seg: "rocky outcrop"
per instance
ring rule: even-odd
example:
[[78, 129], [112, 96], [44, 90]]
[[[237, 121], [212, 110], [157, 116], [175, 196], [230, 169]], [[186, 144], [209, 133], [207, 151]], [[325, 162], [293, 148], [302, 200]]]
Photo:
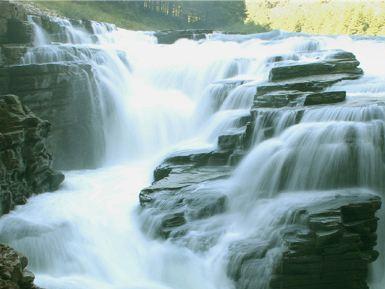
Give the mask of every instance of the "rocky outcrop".
[[213, 33], [213, 30], [203, 29], [190, 29], [188, 30], [168, 30], [155, 32], [154, 36], [155, 35], [157, 39], [159, 44], [172, 44], [179, 39], [190, 39], [195, 40], [204, 39], [206, 38], [206, 34]]
[[[305, 111], [314, 109], [320, 105], [343, 105], [346, 98], [346, 91], [330, 91], [331, 85], [343, 80], [357, 79], [363, 74], [362, 70], [358, 67], [359, 63], [352, 53], [338, 51], [320, 51], [313, 62], [301, 63], [295, 58], [288, 59], [276, 57], [273, 61], [266, 62], [271, 68], [269, 80], [257, 86], [254, 100], [249, 116], [243, 116], [238, 123], [238, 127], [228, 130], [218, 137], [217, 148], [213, 150], [187, 153], [175, 153], [166, 159], [154, 170], [154, 181], [151, 186], [142, 190], [140, 194], [141, 211], [143, 222], [143, 229], [153, 237], [168, 239], [196, 250], [206, 250], [214, 246], [222, 234], [220, 216], [229, 209], [229, 200], [226, 191], [226, 180], [232, 173], [234, 166], [245, 155], [252, 144], [272, 137], [289, 126], [298, 124], [304, 116]], [[229, 246], [227, 275], [234, 281], [237, 289], [268, 288], [274, 289], [309, 288], [319, 289], [326, 288], [336, 289], [340, 288], [361, 289], [367, 288], [368, 265], [376, 259], [379, 254], [375, 251], [376, 239], [377, 219], [375, 215], [381, 204], [380, 198], [370, 193], [364, 193], [351, 188], [349, 192], [337, 192], [328, 194], [305, 207], [299, 206], [288, 212], [277, 226], [275, 233], [267, 236], [250, 237], [236, 241]], [[211, 226], [205, 221], [209, 218], [218, 224]], [[224, 102], [228, 93], [219, 99]], [[249, 83], [245, 81], [237, 85]]]
[[64, 178], [63, 174], [51, 169], [52, 157], [48, 152], [46, 146], [46, 139], [49, 133], [50, 127], [49, 123], [38, 118], [13, 95], [4, 95], [0, 97], [0, 145], [1, 149], [0, 160], [0, 171], [1, 177], [0, 190], [0, 215], [9, 212], [15, 205], [24, 204], [27, 198], [34, 194], [56, 190]]
[[271, 107], [276, 108], [288, 106], [311, 105], [331, 104], [345, 101], [346, 93], [343, 91], [325, 91], [325, 89], [337, 82], [344, 80], [350, 80], [359, 78], [363, 73], [362, 69], [358, 68], [359, 64], [354, 55], [348, 52], [338, 50], [333, 52], [325, 51], [321, 59], [307, 63], [297, 63], [300, 61], [282, 61], [273, 66], [270, 72], [269, 79], [271, 81], [257, 87], [254, 107]]
[[9, 43], [28, 43], [32, 41], [32, 29], [31, 25], [27, 21], [27, 11], [21, 6], [15, 3], [6, 0], [0, 2], [0, 44]]
[[356, 77], [355, 75], [360, 75], [364, 72], [358, 67], [360, 63], [359, 63], [353, 53], [338, 50], [333, 53], [327, 50], [328, 55], [317, 61], [306, 63], [288, 63], [282, 62], [277, 66], [273, 67], [270, 72], [269, 79], [271, 81], [280, 81], [297, 78], [319, 75], [330, 75], [341, 74], [344, 78], [343, 74], [351, 75], [352, 79]]
[[33, 29], [27, 18], [27, 11], [20, 5], [6, 0], [0, 2], [0, 66], [13, 64], [18, 62], [27, 49], [33, 41]]
[[[374, 250], [377, 238], [376, 231], [378, 218], [374, 215], [381, 205], [381, 199], [373, 195], [352, 191], [345, 195], [337, 195], [323, 199], [305, 208], [299, 208], [292, 213], [290, 219], [281, 230], [278, 243], [284, 243], [278, 255], [272, 269], [271, 276], [267, 281], [270, 288], [307, 288], [336, 288], [348, 288], [363, 289], [367, 288], [366, 281], [368, 274], [368, 264], [376, 260], [378, 256], [378, 252]], [[232, 244], [229, 257], [228, 270], [229, 275], [237, 283], [237, 288], [244, 289], [254, 288], [255, 282], [254, 278], [266, 263], [266, 257], [274, 247], [277, 241], [271, 240], [265, 243], [256, 243], [248, 239]]]
[[154, 237], [178, 239], [188, 232], [191, 224], [196, 221], [207, 218], [225, 211], [227, 199], [226, 195], [210, 190], [210, 184], [218, 180], [223, 179], [229, 176], [231, 172], [231, 167], [226, 165], [226, 158], [214, 152], [201, 152], [187, 155], [168, 158], [165, 162], [156, 169], [154, 173], [155, 182], [149, 187], [142, 190], [139, 197], [141, 206], [145, 209], [149, 209], [144, 226], [146, 231], [150, 231], [150, 234]]
[[26, 269], [28, 263], [28, 259], [8, 246], [0, 244], [0, 288], [5, 289], [38, 289], [33, 283], [35, 277], [33, 273]]
[[[186, 231], [189, 223], [185, 213], [189, 210], [184, 200], [185, 196], [192, 197], [191, 192], [197, 191], [198, 184], [206, 183], [211, 179], [227, 178], [233, 168], [247, 152], [250, 146], [257, 137], [255, 131], [257, 125], [260, 140], [273, 137], [276, 124], [274, 122], [275, 116], [280, 114], [283, 108], [290, 108], [292, 115], [287, 125], [293, 125], [301, 121], [305, 107], [309, 106], [338, 103], [344, 101], [346, 96], [346, 91], [325, 91], [326, 88], [339, 81], [349, 79], [355, 79], [362, 75], [362, 70], [357, 67], [359, 63], [353, 54], [348, 52], [338, 50], [320, 52], [316, 61], [303, 64], [297, 64], [298, 58], [291, 57], [287, 62], [277, 56], [277, 61], [267, 61], [272, 66], [268, 82], [262, 84], [257, 87], [254, 102], [249, 115], [240, 117], [237, 127], [227, 131], [218, 137], [217, 148], [213, 150], [201, 152], [193, 152], [181, 154], [176, 153], [162, 162], [154, 171], [154, 184], [140, 193], [140, 202], [145, 211], [149, 208], [154, 219], [171, 218], [172, 222], [163, 221], [157, 222], [155, 235], [164, 237], [181, 236], [181, 231]], [[244, 84], [248, 81], [240, 81], [222, 83], [227, 87], [230, 83], [232, 87]], [[214, 214], [223, 212], [224, 207], [220, 210], [213, 210]], [[221, 199], [222, 195], [218, 193], [216, 200]], [[200, 194], [195, 194], [196, 199], [202, 198]], [[204, 201], [199, 200], [195, 202], [204, 205]], [[221, 101], [225, 100], [226, 95]], [[178, 198], [173, 196], [177, 194]]]
[[[90, 43], [98, 41], [99, 34], [115, 29], [114, 25], [85, 20], [75, 20], [58, 18], [46, 15], [31, 4], [2, 1], [0, 5], [0, 68], [0, 94], [14, 94], [19, 96], [22, 102], [30, 108], [37, 116], [50, 122], [52, 126], [52, 132], [49, 136], [47, 142], [49, 151], [53, 152], [53, 166], [58, 169], [72, 169], [95, 168], [100, 164], [104, 150], [104, 136], [101, 128], [100, 103], [96, 93], [103, 91], [97, 86], [95, 72], [90, 62], [81, 61], [86, 57], [91, 58], [101, 52], [95, 48], [57, 45], [53, 45], [46, 49], [41, 47], [31, 48], [36, 36], [34, 32], [36, 25], [40, 25], [49, 41], [65, 43], [78, 43], [79, 39], [70, 31], [75, 27], [81, 30], [81, 35], [87, 35], [87, 39]], [[106, 110], [113, 109], [107, 104]], [[96, 56], [99, 61], [102, 57]]]
[[83, 63], [68, 63], [29, 64], [25, 65], [14, 65], [0, 69], [0, 80], [3, 84], [4, 93], [10, 93], [17, 94], [25, 105], [40, 117], [49, 121], [52, 125], [52, 132], [48, 138], [48, 149], [54, 153], [53, 167], [61, 169], [78, 169], [88, 167], [95, 167], [98, 163], [99, 157], [102, 153], [103, 143], [99, 146], [95, 145], [103, 141], [103, 136], [101, 130], [95, 130], [95, 127], [100, 127], [100, 116], [98, 116], [98, 100], [94, 98], [96, 88], [95, 79], [90, 65]]

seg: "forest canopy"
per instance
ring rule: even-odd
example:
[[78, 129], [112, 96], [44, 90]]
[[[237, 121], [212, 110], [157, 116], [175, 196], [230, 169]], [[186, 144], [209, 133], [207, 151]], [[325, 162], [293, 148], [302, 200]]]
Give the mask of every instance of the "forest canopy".
[[246, 3], [248, 16], [246, 20], [257, 24], [270, 27], [272, 29], [279, 29], [298, 32], [305, 32], [313, 34], [332, 34], [385, 35], [385, 0], [372, 1], [368, 0], [355, 1], [331, 0], [309, 0], [305, 1], [281, 0], [247, 0]]
[[85, 18], [114, 23], [121, 27], [130, 29], [143, 30], [183, 29], [198, 28], [215, 29], [230, 32], [250, 33], [278, 29], [289, 31], [317, 34], [336, 34], [385, 35], [385, 0], [372, 1], [316, 0], [299, 1], [293, 0], [257, 0], [235, 1], [157, 1], [153, 0], [137, 1], [37, 1], [37, 5], [55, 10], [64, 16], [76, 18]]

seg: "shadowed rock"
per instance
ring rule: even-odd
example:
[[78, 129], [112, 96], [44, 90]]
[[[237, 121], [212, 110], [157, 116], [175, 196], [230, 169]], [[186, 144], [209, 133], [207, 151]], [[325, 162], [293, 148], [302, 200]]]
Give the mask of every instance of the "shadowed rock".
[[35, 277], [33, 273], [27, 269], [28, 261], [26, 257], [17, 252], [11, 248], [5, 245], [0, 244], [0, 288], [5, 289], [38, 289], [33, 283]]
[[64, 179], [64, 175], [51, 169], [52, 157], [48, 152], [46, 146], [46, 140], [49, 133], [50, 127], [49, 123], [38, 118], [13, 95], [4, 95], [0, 97], [0, 146], [1, 150], [0, 159], [0, 170], [1, 178], [0, 185], [1, 189], [0, 194], [1, 200], [0, 214], [7, 213], [16, 205], [25, 203], [27, 198], [33, 194], [56, 190]]
[[377, 219], [375, 214], [382, 204], [379, 197], [370, 194], [356, 193], [352, 190], [351, 195], [336, 195], [317, 202], [305, 208], [299, 208], [293, 212], [287, 223], [281, 229], [276, 240], [267, 240], [263, 242], [251, 239], [238, 241], [231, 245], [229, 252], [228, 274], [236, 283], [236, 287], [242, 289], [252, 289], [255, 284], [262, 285], [254, 278], [266, 267], [268, 253], [273, 251], [277, 243], [284, 244], [276, 256], [272, 272], [269, 272], [268, 284], [263, 284], [271, 288], [326, 288], [367, 288], [366, 281], [369, 263], [375, 261], [379, 253], [373, 249], [376, 244]]
[[186, 39], [191, 39], [195, 40], [204, 39], [208, 33], [212, 33], [213, 31], [214, 30], [200, 29], [192, 29], [188, 30], [176, 30], [160, 31], [155, 33], [154, 35], [155, 35], [157, 39], [159, 44], [171, 44], [178, 40], [183, 38]]

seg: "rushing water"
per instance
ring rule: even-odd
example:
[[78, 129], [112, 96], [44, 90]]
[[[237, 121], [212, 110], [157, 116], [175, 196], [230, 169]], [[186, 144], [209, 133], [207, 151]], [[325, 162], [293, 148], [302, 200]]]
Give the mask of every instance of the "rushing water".
[[[122, 288], [222, 289], [235, 287], [226, 274], [227, 252], [232, 241], [250, 236], [258, 243], [274, 237], [290, 211], [336, 194], [345, 194], [344, 187], [359, 187], [361, 193], [382, 192], [385, 187], [384, 148], [385, 108], [375, 101], [385, 101], [384, 41], [380, 39], [352, 39], [348, 37], [318, 37], [277, 32], [244, 36], [214, 34], [202, 41], [180, 40], [171, 45], [159, 45], [150, 33], [128, 31], [93, 23], [96, 38], [65, 20], [56, 20], [62, 28], [62, 33], [54, 38], [32, 20], [35, 31], [35, 46], [24, 57], [24, 63], [68, 62], [86, 62], [92, 65], [97, 85], [95, 95], [102, 120], [102, 129], [106, 145], [103, 167], [99, 169], [66, 172], [66, 180], [60, 191], [36, 196], [0, 220], [1, 240], [29, 256], [31, 270], [36, 273], [36, 284], [48, 289]], [[222, 236], [212, 248], [204, 252], [191, 250], [195, 246], [186, 246], [150, 239], [141, 232], [138, 212], [138, 192], [150, 183], [153, 168], [165, 154], [175, 150], [197, 150], [215, 147], [219, 135], [238, 126], [241, 117], [248, 115], [257, 84], [267, 79], [272, 56], [283, 55], [287, 59], [307, 58], [301, 52], [314, 52], [314, 58], [319, 50], [337, 48], [353, 51], [360, 61], [366, 75], [358, 80], [341, 82], [330, 89], [347, 90], [349, 103], [343, 106], [322, 107], [307, 110], [300, 123], [295, 124], [296, 110], [278, 111], [257, 120], [252, 149], [226, 183], [214, 185], [226, 187], [230, 200], [230, 211], [199, 225], [208, 233], [222, 229]], [[263, 286], [272, 263], [280, 250], [278, 246], [265, 257], [266, 264], [255, 279], [258, 286]], [[384, 268], [381, 257], [375, 264], [373, 284], [381, 284]], [[261, 132], [266, 120], [274, 125], [273, 138], [266, 140]], [[350, 157], [350, 148], [346, 143], [347, 137], [357, 143], [355, 158]], [[384, 232], [380, 231], [379, 238], [384, 242]]]

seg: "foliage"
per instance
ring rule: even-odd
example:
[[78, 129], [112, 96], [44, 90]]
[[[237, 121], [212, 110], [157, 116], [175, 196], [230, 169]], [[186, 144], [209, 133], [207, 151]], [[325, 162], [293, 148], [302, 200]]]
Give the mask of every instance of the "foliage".
[[246, 7], [244, 1], [162, 1], [147, 0], [143, 1], [37, 1], [35, 5], [54, 10], [60, 14], [67, 17], [82, 19], [92, 19], [97, 21], [101, 21], [114, 23], [121, 27], [130, 29], [151, 30], [176, 29], [198, 28], [213, 29], [219, 29], [223, 30], [230, 29], [238, 32], [247, 31], [256, 32], [267, 29], [259, 25], [252, 24], [244, 25], [244, 21], [246, 17]]
[[62, 16], [77, 19], [89, 19], [97, 21], [113, 23], [120, 27], [135, 30], [159, 30], [166, 29], [185, 28], [183, 23], [179, 18], [165, 16], [149, 10], [144, 9], [142, 1], [129, 1], [125, 2], [121, 1], [36, 1], [35, 4], [43, 8], [53, 10]]
[[385, 1], [358, 1], [324, 0], [294, 1], [287, 0], [247, 0], [246, 4], [248, 15], [248, 20], [257, 24], [270, 26], [273, 29], [280, 29], [289, 31], [304, 32], [316, 34], [350, 34], [373, 35], [385, 35]]

